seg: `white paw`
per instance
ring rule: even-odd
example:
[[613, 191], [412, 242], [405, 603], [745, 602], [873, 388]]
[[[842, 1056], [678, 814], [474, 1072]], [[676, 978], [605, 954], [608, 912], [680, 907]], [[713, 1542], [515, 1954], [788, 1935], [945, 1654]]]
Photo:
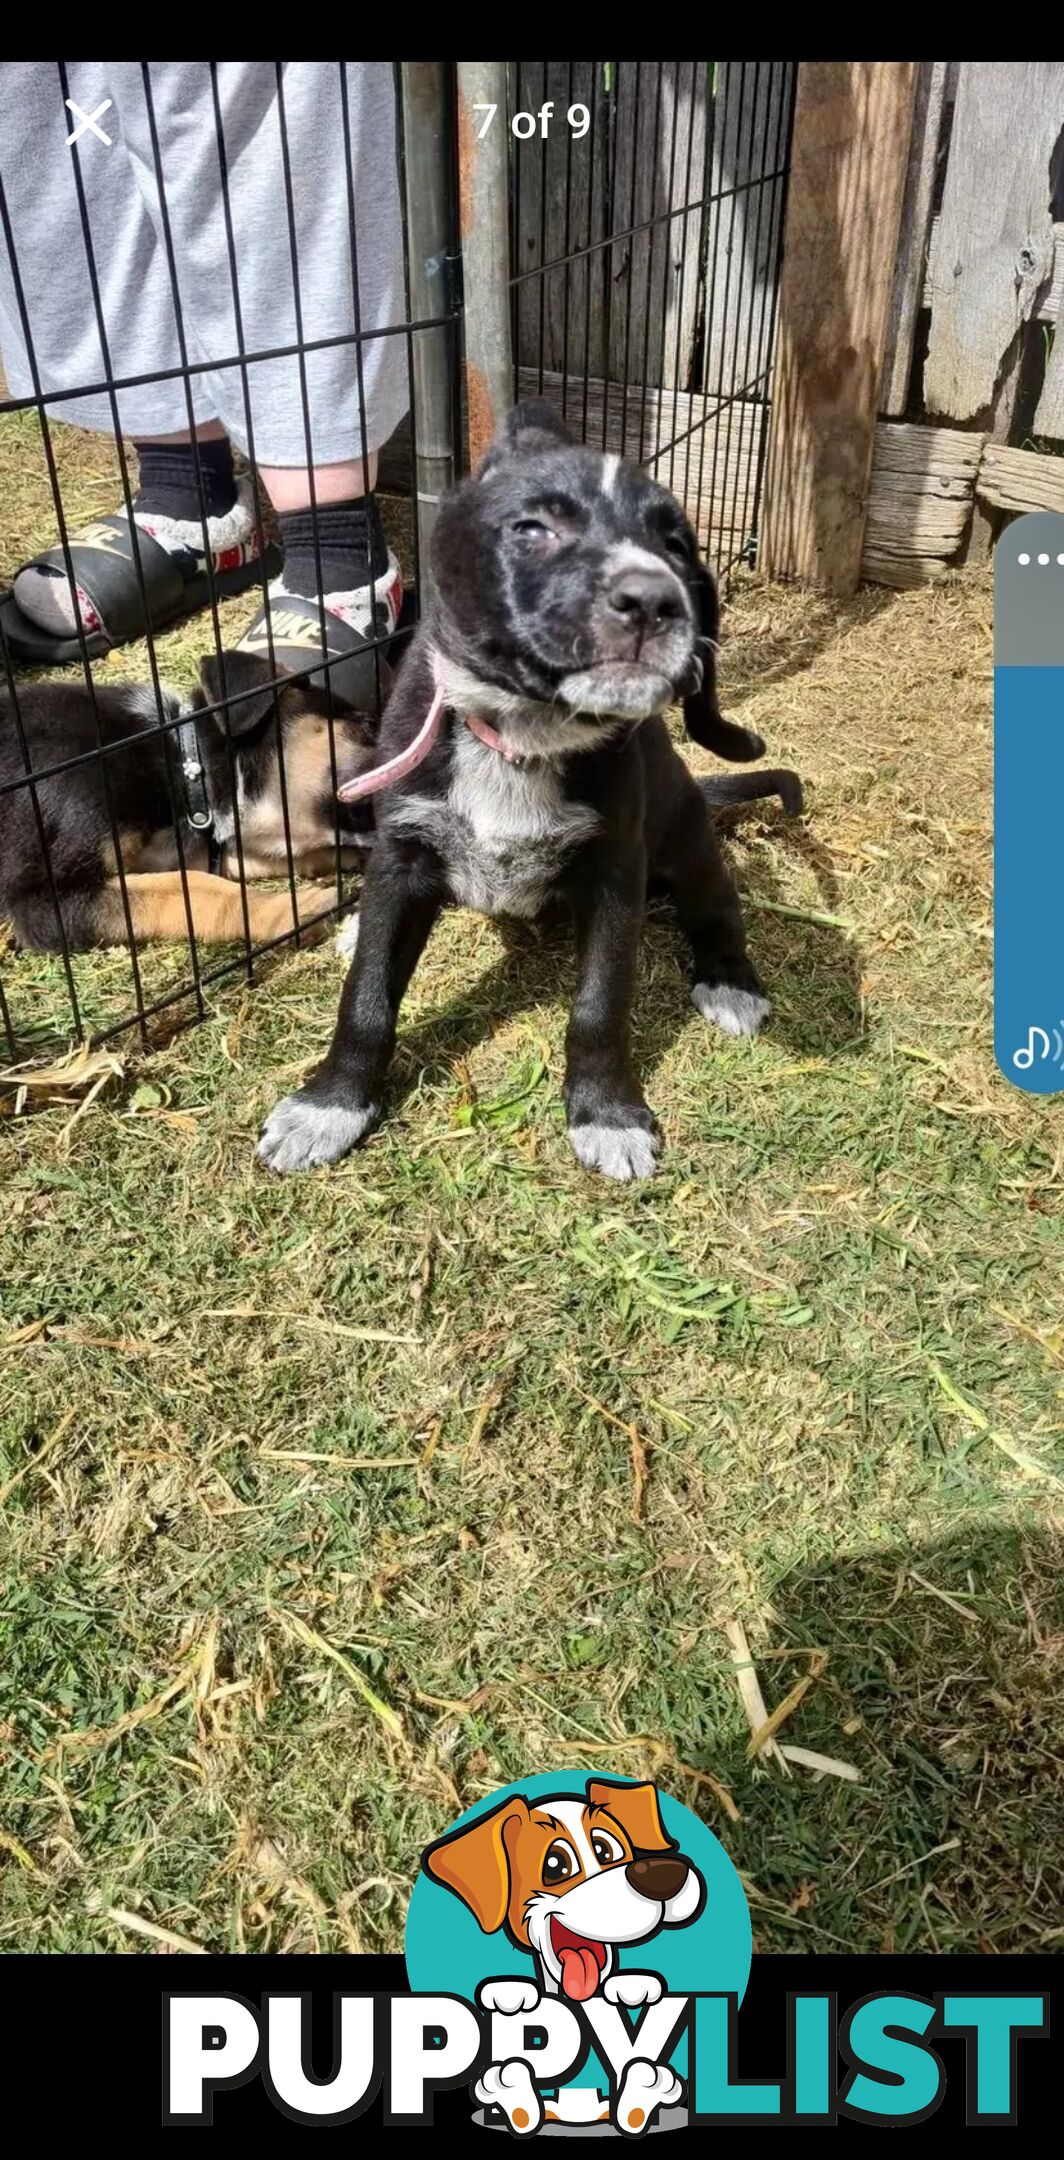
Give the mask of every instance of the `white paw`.
[[357, 947], [359, 931], [359, 913], [354, 911], [344, 920], [334, 939], [334, 949], [339, 957], [349, 959], [353, 956]]
[[735, 1037], [746, 1037], [755, 1035], [771, 1011], [770, 1001], [759, 993], [724, 984], [710, 985], [698, 983], [691, 990], [692, 1001], [703, 1017], [717, 1026], [726, 1034]]
[[673, 2105], [682, 2098], [683, 2084], [668, 2065], [659, 2065], [638, 2058], [629, 2063], [619, 2088], [614, 2114], [617, 2130], [628, 2135], [640, 2135], [647, 2129], [653, 2114], [659, 2107]]
[[584, 1123], [569, 1126], [568, 1135], [575, 1154], [584, 1168], [621, 1181], [653, 1176], [661, 1143], [656, 1135], [639, 1125], [617, 1126]]
[[505, 2113], [512, 2129], [519, 2135], [526, 2135], [538, 2130], [542, 2119], [542, 2103], [534, 2085], [527, 2065], [522, 2059], [517, 2058], [502, 2064], [489, 2065], [474, 2086], [475, 2096], [486, 2106], [496, 2106]]
[[477, 1991], [477, 2001], [484, 2010], [509, 2015], [534, 2011], [540, 1999], [539, 1991], [533, 1982], [520, 1979], [497, 1979], [483, 1982]]
[[622, 1971], [606, 1980], [602, 1988], [602, 1994], [609, 2002], [630, 2007], [656, 2003], [661, 1999], [663, 1992], [663, 1983], [657, 1975]]
[[372, 1125], [377, 1115], [376, 1106], [352, 1109], [318, 1104], [305, 1094], [298, 1093], [283, 1098], [268, 1117], [256, 1150], [263, 1163], [275, 1173], [290, 1173], [333, 1162], [348, 1152]]

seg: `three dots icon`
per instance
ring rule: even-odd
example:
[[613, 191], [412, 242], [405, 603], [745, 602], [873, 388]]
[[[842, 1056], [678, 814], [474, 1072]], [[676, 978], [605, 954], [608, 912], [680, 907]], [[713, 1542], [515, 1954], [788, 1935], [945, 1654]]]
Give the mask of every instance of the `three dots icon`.
[[[1050, 565], [1051, 559], [1049, 552], [1041, 552], [1035, 559], [1038, 566], [1044, 567]], [[1025, 567], [1031, 565], [1032, 557], [1028, 552], [1019, 552], [1017, 559], [1019, 564]], [[1059, 552], [1056, 557], [1057, 565], [1064, 567], [1064, 552]]]

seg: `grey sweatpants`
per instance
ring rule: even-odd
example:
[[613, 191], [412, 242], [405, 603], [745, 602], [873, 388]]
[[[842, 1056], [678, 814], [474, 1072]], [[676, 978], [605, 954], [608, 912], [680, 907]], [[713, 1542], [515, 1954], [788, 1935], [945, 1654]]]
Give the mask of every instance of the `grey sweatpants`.
[[[202, 61], [151, 62], [149, 72], [165, 213], [160, 198], [147, 97], [140, 62], [69, 62], [67, 92], [87, 116], [110, 97], [96, 124], [112, 139], [109, 147], [87, 128], [72, 151], [65, 139], [79, 122], [67, 109], [56, 62], [7, 62], [0, 71], [0, 172], [13, 234], [14, 264], [0, 225], [0, 350], [10, 395], [35, 393], [23, 322], [24, 308], [42, 391], [64, 393], [46, 411], [88, 429], [113, 431], [113, 406], [101, 383], [150, 376], [183, 366], [173, 285], [177, 285], [189, 369], [193, 421], [218, 420], [259, 465], [297, 467], [341, 462], [381, 447], [408, 409], [407, 339], [366, 334], [403, 322], [405, 306], [392, 70], [388, 63], [286, 62], [280, 92], [274, 62], [217, 62], [217, 93], [228, 190], [228, 220], [209, 63]], [[135, 381], [117, 392], [120, 429], [127, 436], [169, 435], [190, 426], [185, 379], [178, 373], [165, 381]], [[305, 354], [309, 445], [297, 355], [236, 364], [239, 355], [348, 335], [356, 329], [352, 254], [356, 254], [361, 341]], [[80, 165], [106, 341], [101, 341], [75, 180], [74, 157]], [[346, 168], [341, 66], [347, 83], [350, 184]], [[292, 234], [286, 188], [284, 138], [292, 196]]]

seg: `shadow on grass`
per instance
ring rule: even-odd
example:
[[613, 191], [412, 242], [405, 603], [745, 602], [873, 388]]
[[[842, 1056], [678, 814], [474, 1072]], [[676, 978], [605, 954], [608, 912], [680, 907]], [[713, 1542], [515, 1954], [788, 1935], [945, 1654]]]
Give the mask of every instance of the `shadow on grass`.
[[[791, 910], [770, 865], [762, 855], [741, 874], [740, 886], [752, 954], [774, 1003], [771, 1037], [806, 1054], [831, 1056], [861, 1041], [860, 955], [845, 929]], [[444, 1007], [410, 1029], [402, 1023], [389, 1096], [392, 1109], [416, 1086], [426, 1067], [464, 1056], [501, 1023], [541, 1003], [568, 1005], [576, 988], [573, 933], [563, 917], [542, 927], [502, 919], [496, 923], [506, 954]], [[700, 1025], [689, 1001], [689, 952], [668, 902], [651, 901], [644, 931], [644, 948], [633, 1018], [634, 1063], [651, 1092], [654, 1075], [682, 1030]], [[801, 857], [815, 880], [825, 916], [838, 910], [838, 887], [829, 853], [805, 824], [758, 811], [775, 848]], [[728, 834], [739, 831], [745, 814], [733, 811], [720, 821], [726, 855]], [[647, 995], [647, 973], [654, 975], [657, 998]]]
[[745, 1756], [713, 1763], [742, 1809], [742, 1821], [725, 1827], [727, 1848], [758, 1894], [751, 1900], [755, 1934], [765, 1948], [819, 1947], [822, 1932], [848, 1950], [1020, 1952], [1064, 1947], [1064, 1759], [1061, 1706], [1064, 1688], [1064, 1540], [1058, 1532], [986, 1526], [930, 1546], [861, 1552], [785, 1578], [774, 1593], [770, 1650], [792, 1647], [796, 1655], [762, 1663], [759, 1671], [771, 1704], [810, 1663], [800, 1652], [821, 1649], [829, 1662], [778, 1738], [851, 1763], [860, 1773], [859, 1785], [830, 1776], [812, 1784], [808, 1769], [755, 1774]]
[[[809, 670], [819, 658], [849, 627], [864, 625], [898, 602], [898, 590], [862, 584], [854, 598], [842, 602], [811, 589], [806, 591], [785, 582], [782, 586], [753, 581], [733, 589], [732, 599], [748, 603], [760, 594], [770, 618], [774, 594], [778, 596], [776, 611], [780, 627], [760, 621], [754, 639], [742, 614], [731, 631], [731, 607], [725, 606], [720, 669], [726, 713], [739, 708], [752, 696]], [[796, 630], [793, 611], [800, 595], [805, 610], [802, 626]], [[773, 732], [770, 713], [759, 722], [760, 732]], [[846, 726], [849, 717], [843, 708], [838, 715], [840, 726]]]

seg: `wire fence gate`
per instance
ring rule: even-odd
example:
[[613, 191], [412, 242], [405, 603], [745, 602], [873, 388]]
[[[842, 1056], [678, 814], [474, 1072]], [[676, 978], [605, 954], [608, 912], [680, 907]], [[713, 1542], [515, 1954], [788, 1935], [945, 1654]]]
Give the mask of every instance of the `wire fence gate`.
[[[329, 424], [315, 408], [315, 354], [347, 353], [360, 426], [347, 454], [364, 460], [380, 447], [379, 493], [405, 585], [399, 625], [376, 619], [369, 637], [378, 684], [381, 662], [397, 665], [417, 619], [425, 552], [440, 495], [464, 469], [461, 163], [452, 62], [400, 63], [381, 73], [393, 113], [402, 254], [386, 319], [366, 319], [363, 265], [376, 240], [353, 180], [361, 65], [312, 63], [338, 135], [346, 186], [329, 247], [334, 319], [308, 322], [305, 287], [311, 282], [290, 62], [241, 64], [269, 71], [287, 320], [294, 334], [281, 340], [250, 335], [240, 300], [248, 281], [231, 204], [248, 144], [229, 138], [221, 63], [198, 63], [198, 114], [225, 234], [223, 266], [235, 335], [227, 350], [203, 352], [188, 328], [191, 263], [182, 256], [182, 175], [160, 114], [161, 63], [139, 63], [147, 190], [170, 306], [171, 334], [155, 368], [124, 372], [111, 353], [114, 295], [108, 233], [94, 216], [93, 121], [72, 97], [71, 72], [63, 62], [33, 64], [50, 83], [77, 210], [70, 244], [83, 258], [101, 367], [84, 381], [60, 380], [35, 348], [33, 287], [13, 205], [11, 103], [0, 104], [0, 328], [22, 354], [18, 394], [0, 371], [0, 589], [40, 550], [57, 546], [71, 589], [78, 583], [71, 551], [86, 520], [124, 504], [146, 634], [124, 651], [99, 651], [75, 608], [76, 659], [62, 670], [26, 667], [0, 622], [0, 840], [9, 872], [13, 805], [47, 921], [55, 925], [42, 950], [23, 950], [0, 921], [0, 1042], [10, 1065], [36, 1057], [59, 1042], [104, 1041], [135, 1027], [144, 1041], [205, 1016], [214, 986], [238, 976], [253, 983], [262, 955], [350, 908], [358, 888], [336, 820], [329, 883], [302, 884], [278, 693], [315, 677], [335, 784], [338, 710], [331, 685], [324, 609], [316, 658], [296, 670], [279, 670], [266, 614], [273, 706], [266, 726], [275, 750], [293, 927], [267, 939], [253, 934], [247, 897], [256, 870], [241, 829], [238, 691], [203, 705], [198, 720], [216, 718], [224, 744], [233, 827], [226, 865], [242, 896], [242, 931], [217, 953], [196, 939], [191, 887], [196, 855], [180, 773], [180, 735], [202, 658], [214, 654], [225, 690], [225, 660], [268, 595], [273, 510], [255, 464], [263, 371], [282, 361], [292, 368], [307, 471], [329, 462], [314, 452]], [[792, 63], [508, 62], [501, 125], [508, 140], [508, 287], [513, 394], [550, 397], [582, 440], [641, 462], [682, 500], [704, 550], [724, 578], [756, 557], [795, 75]], [[223, 562], [211, 548], [203, 472], [195, 456], [206, 573], [204, 612], [167, 634], [154, 620], [132, 513], [137, 478], [122, 406], [134, 391], [178, 385], [189, 432], [201, 425], [208, 380], [230, 382], [254, 504], [256, 577], [239, 600], [225, 596]], [[105, 691], [139, 681], [152, 716], [136, 728], [137, 752], [164, 757], [184, 934], [159, 945], [135, 940], [124, 835], [114, 803], [116, 762], [130, 751], [104, 727]], [[108, 812], [110, 869], [121, 897], [124, 940], [104, 950], [79, 949], [76, 910], [57, 870], [57, 835], [80, 768], [89, 769]], [[56, 757], [26, 719], [27, 698], [42, 679], [78, 686], [92, 714], [89, 748]], [[402, 355], [407, 416], [380, 446], [365, 387], [386, 340]], [[77, 428], [78, 400], [106, 408], [90, 435]]]

